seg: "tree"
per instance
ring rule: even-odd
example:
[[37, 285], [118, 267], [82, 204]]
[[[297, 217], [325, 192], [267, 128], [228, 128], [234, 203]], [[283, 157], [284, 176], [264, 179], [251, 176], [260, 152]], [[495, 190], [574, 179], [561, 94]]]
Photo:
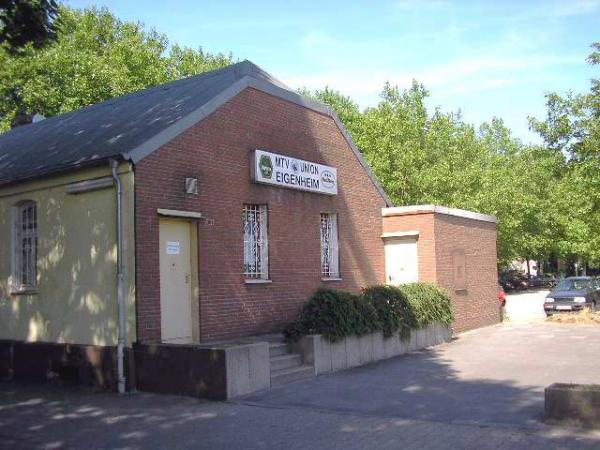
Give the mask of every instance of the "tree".
[[[530, 127], [540, 134], [549, 148], [566, 156], [565, 172], [557, 188], [556, 203], [564, 212], [557, 219], [563, 233], [557, 244], [559, 255], [565, 257], [574, 256], [581, 257], [587, 261], [600, 261], [600, 80], [593, 78], [589, 92], [581, 94], [568, 93], [564, 96], [556, 93], [549, 93], [546, 98], [547, 115], [544, 121], [530, 117]], [[592, 65], [600, 65], [600, 41], [592, 44], [592, 52], [586, 60]]]
[[55, 22], [58, 12], [58, 6], [56, 0], [0, 0], [0, 45], [4, 44], [8, 52], [15, 55], [29, 43], [35, 48], [40, 48], [48, 42], [56, 37]]
[[552, 193], [561, 175], [563, 159], [562, 154], [541, 146], [526, 146], [514, 137], [499, 118], [483, 124], [478, 130], [463, 121], [460, 112], [444, 113], [438, 108], [430, 114], [424, 104], [429, 92], [415, 80], [410, 88], [402, 91], [388, 84], [384, 86], [379, 104], [362, 112], [350, 98], [328, 88], [311, 94], [335, 109], [395, 204], [400, 205], [431, 203], [473, 210], [497, 216], [499, 233], [498, 252], [500, 261], [507, 262], [519, 257], [535, 259], [548, 256], [553, 252], [558, 225], [555, 219]]
[[29, 45], [17, 56], [0, 47], [0, 96], [3, 100], [0, 104], [0, 131], [8, 129], [12, 121], [21, 110], [31, 115], [35, 113], [50, 116], [63, 113], [137, 90], [228, 65], [232, 62], [231, 56], [209, 53], [175, 45], [170, 46], [166, 37], [152, 29], [146, 30], [142, 24], [120, 21], [106, 9], [91, 8], [81, 11], [60, 7], [57, 21], [56, 42], [39, 49]]

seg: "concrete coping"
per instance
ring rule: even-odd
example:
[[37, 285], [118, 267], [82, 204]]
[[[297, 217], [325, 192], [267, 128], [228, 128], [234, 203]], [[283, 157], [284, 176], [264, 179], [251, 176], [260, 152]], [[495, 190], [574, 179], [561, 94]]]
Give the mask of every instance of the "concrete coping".
[[414, 230], [412, 231], [407, 231], [389, 232], [383, 233], [381, 236], [382, 239], [405, 238], [418, 238], [419, 236], [419, 232], [418, 230]]
[[192, 211], [174, 210], [170, 209], [158, 208], [157, 211], [158, 215], [169, 217], [173, 217], [193, 219], [203, 219], [205, 218], [201, 213]]
[[224, 350], [237, 348], [261, 346], [269, 343], [268, 342], [254, 341], [241, 342], [237, 341], [229, 341], [225, 342], [194, 343], [167, 343], [143, 344], [149, 347], [154, 347], [173, 348], [178, 349], [185, 348], [203, 350]]
[[495, 216], [483, 214], [472, 211], [435, 205], [409, 205], [411, 206], [406, 206], [382, 208], [382, 216], [387, 217], [435, 213], [481, 221], [495, 223], [497, 223], [497, 219]]

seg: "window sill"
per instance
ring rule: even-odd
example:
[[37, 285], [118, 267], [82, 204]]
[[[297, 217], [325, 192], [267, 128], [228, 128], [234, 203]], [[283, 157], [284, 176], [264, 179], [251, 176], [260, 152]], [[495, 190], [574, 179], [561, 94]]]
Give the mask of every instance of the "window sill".
[[23, 289], [13, 289], [9, 292], [11, 296], [32, 295], [37, 295], [39, 291], [35, 288], [25, 288]]
[[272, 283], [272, 280], [270, 279], [245, 279], [244, 282], [246, 284], [268, 284]]
[[323, 282], [334, 281], [342, 281], [342, 278], [340, 277], [324, 277], [321, 279]]

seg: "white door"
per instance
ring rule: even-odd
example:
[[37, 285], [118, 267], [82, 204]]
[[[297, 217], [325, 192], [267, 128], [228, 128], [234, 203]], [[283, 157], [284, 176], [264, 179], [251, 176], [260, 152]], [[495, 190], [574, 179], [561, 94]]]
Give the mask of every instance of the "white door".
[[164, 219], [159, 223], [160, 247], [160, 294], [161, 316], [161, 333], [162, 341], [168, 343], [192, 343], [191, 275], [190, 222]]
[[417, 242], [416, 238], [404, 238], [400, 239], [386, 239], [384, 247], [385, 256], [386, 278], [386, 283], [394, 285], [409, 283], [418, 281], [418, 265]]

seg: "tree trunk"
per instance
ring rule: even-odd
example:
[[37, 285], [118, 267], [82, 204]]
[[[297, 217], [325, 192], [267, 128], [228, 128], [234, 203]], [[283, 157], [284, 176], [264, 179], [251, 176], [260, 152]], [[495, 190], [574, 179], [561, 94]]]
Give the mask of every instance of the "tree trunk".
[[528, 258], [526, 259], [527, 267], [527, 273], [528, 279], [531, 279], [531, 274], [530, 263], [530, 259]]

